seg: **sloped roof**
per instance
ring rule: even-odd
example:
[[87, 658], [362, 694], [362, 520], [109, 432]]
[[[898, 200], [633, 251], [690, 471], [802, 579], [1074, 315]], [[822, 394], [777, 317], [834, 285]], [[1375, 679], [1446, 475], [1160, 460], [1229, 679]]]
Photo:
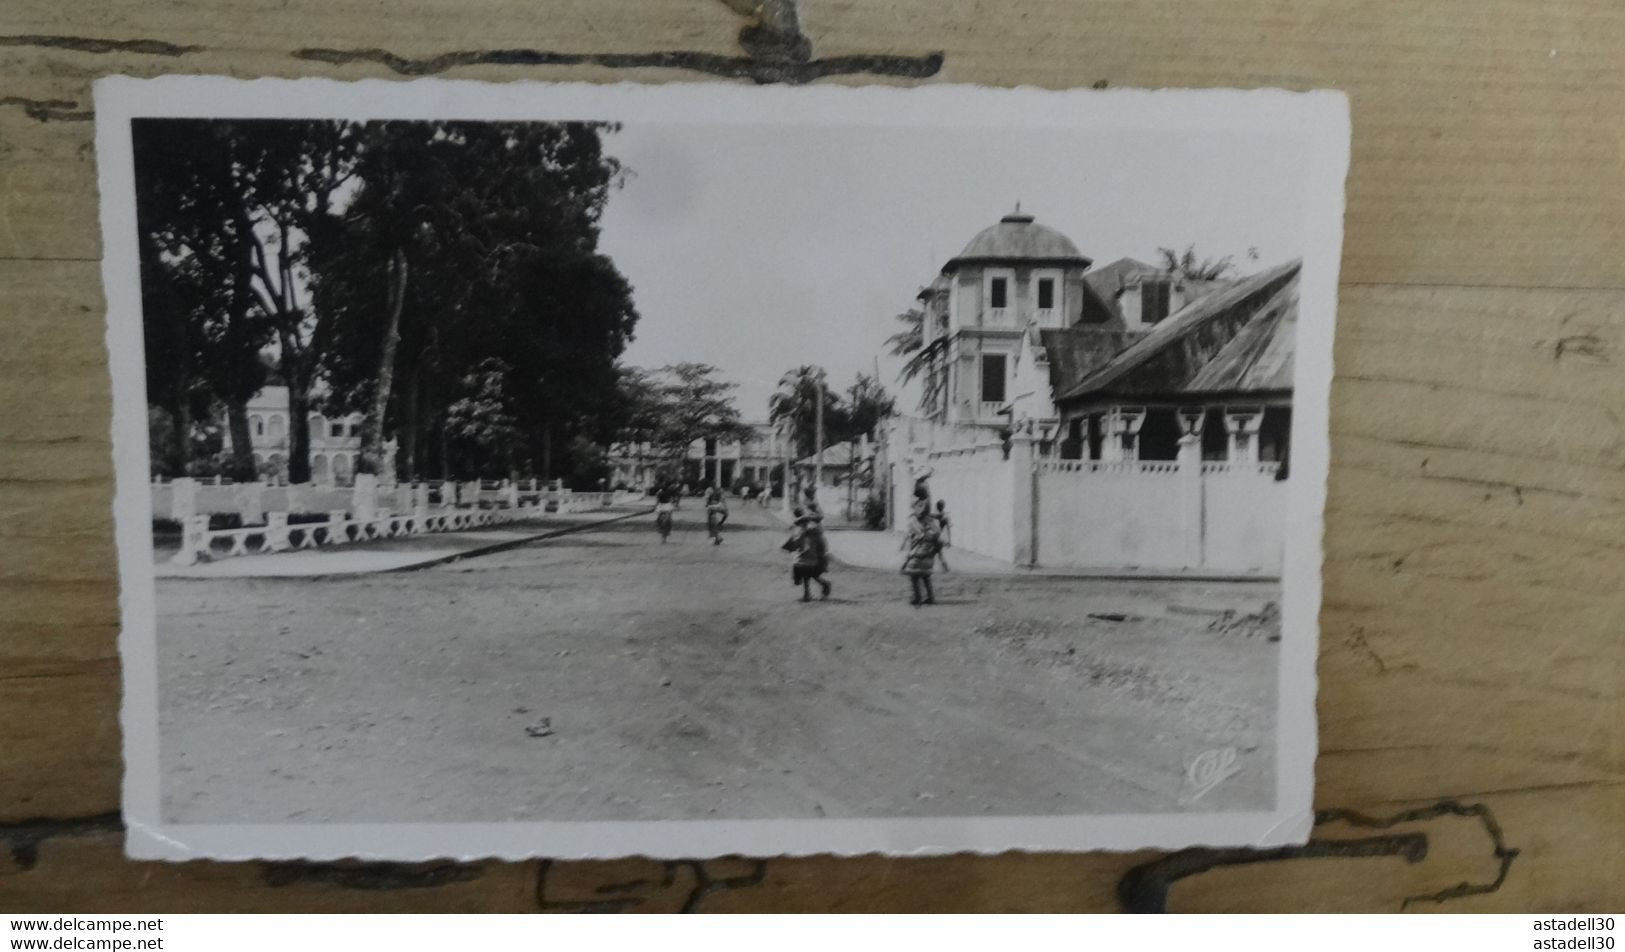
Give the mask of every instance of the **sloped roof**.
[[1083, 379], [1085, 375], [1102, 366], [1140, 337], [1144, 333], [1115, 328], [1076, 326], [1070, 328], [1038, 330], [1038, 337], [1047, 359], [1051, 392], [1059, 393]]
[[1057, 395], [1059, 401], [1097, 393], [1162, 393], [1251, 389], [1287, 389], [1291, 387], [1292, 351], [1295, 341], [1297, 292], [1296, 285], [1301, 263], [1297, 260], [1217, 288], [1168, 317], [1105, 364]]
[[1295, 275], [1218, 354], [1200, 369], [1184, 389], [1203, 392], [1249, 390], [1292, 389], [1298, 303], [1298, 284]]
[[1123, 315], [1120, 299], [1123, 292], [1139, 286], [1144, 279], [1150, 277], [1174, 278], [1187, 300], [1191, 301], [1235, 282], [1221, 279], [1201, 281], [1171, 274], [1166, 268], [1130, 258], [1121, 258], [1083, 275], [1086, 291], [1095, 301], [1086, 304], [1082, 320], [1087, 323], [1123, 322]]
[[1144, 275], [1163, 273], [1161, 269], [1136, 259], [1124, 257], [1098, 268], [1086, 272], [1083, 277], [1087, 299], [1080, 319], [1084, 323], [1100, 323], [1115, 322], [1120, 326], [1124, 320], [1118, 297], [1124, 289]]
[[1035, 261], [1086, 266], [1091, 263], [1070, 239], [1056, 229], [1036, 223], [1034, 217], [1018, 212], [1003, 217], [998, 223], [982, 230], [966, 245], [963, 251], [944, 266], [943, 271], [952, 271], [961, 264], [992, 261]]

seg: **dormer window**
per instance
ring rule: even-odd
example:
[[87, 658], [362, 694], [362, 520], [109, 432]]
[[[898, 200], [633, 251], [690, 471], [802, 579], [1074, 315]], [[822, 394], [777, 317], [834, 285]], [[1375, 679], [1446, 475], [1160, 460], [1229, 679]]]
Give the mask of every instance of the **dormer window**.
[[1171, 283], [1170, 279], [1146, 278], [1140, 285], [1141, 301], [1140, 322], [1146, 325], [1156, 324], [1168, 316], [1171, 298]]

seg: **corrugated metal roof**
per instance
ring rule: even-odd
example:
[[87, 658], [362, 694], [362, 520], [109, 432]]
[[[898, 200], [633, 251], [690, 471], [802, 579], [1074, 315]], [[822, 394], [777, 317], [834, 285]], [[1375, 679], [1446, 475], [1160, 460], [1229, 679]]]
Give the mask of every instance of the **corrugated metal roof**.
[[1292, 389], [1298, 301], [1298, 283], [1295, 275], [1222, 350], [1199, 371], [1184, 387], [1185, 391], [1200, 392]]
[[[1296, 281], [1302, 263], [1296, 260], [1216, 289], [1160, 322], [1148, 334], [1057, 396], [1060, 401], [1102, 391], [1118, 393], [1190, 391], [1196, 382], [1248, 382], [1246, 389], [1270, 389], [1260, 381], [1287, 381], [1279, 387], [1289, 388], [1296, 322]], [[1255, 320], [1262, 322], [1255, 331], [1243, 334]], [[1227, 389], [1203, 385], [1202, 390]], [[1280, 295], [1290, 285], [1292, 294]]]

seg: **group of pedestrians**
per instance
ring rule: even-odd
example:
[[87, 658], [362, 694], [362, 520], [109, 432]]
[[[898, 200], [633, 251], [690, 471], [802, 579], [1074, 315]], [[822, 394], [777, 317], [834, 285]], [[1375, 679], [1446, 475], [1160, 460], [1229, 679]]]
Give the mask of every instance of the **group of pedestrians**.
[[[916, 482], [908, 527], [903, 540], [904, 560], [900, 571], [911, 580], [911, 605], [918, 606], [935, 604], [932, 576], [939, 562], [945, 572], [949, 570], [944, 550], [949, 546], [950, 522], [945, 501], [938, 500], [933, 508], [925, 478]], [[826, 577], [830, 567], [829, 545], [823, 529], [824, 515], [813, 486], [807, 486], [801, 504], [793, 508], [792, 532], [780, 548], [793, 554], [792, 583], [802, 588], [802, 602], [812, 601], [812, 585], [818, 584], [820, 601], [829, 598], [834, 586]], [[707, 532], [714, 546], [723, 542], [721, 530], [728, 517], [726, 498], [720, 487], [713, 486], [706, 492]], [[684, 488], [666, 484], [656, 491], [656, 515], [663, 542], [670, 531], [671, 517]], [[745, 501], [753, 501], [748, 493]]]

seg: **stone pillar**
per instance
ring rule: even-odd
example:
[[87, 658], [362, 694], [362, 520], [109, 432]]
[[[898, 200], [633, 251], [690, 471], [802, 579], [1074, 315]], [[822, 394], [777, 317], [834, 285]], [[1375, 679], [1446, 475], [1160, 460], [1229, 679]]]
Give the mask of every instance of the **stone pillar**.
[[171, 484], [171, 518], [180, 523], [183, 529], [197, 513], [197, 484], [195, 479], [188, 477], [177, 477]]
[[382, 458], [379, 475], [381, 485], [393, 487], [397, 482], [397, 465], [398, 441], [392, 438], [384, 442], [382, 449]]
[[1205, 559], [1205, 508], [1200, 427], [1199, 421], [1194, 432], [1190, 428], [1180, 437], [1178, 448], [1178, 499], [1184, 568], [1191, 569], [1200, 568]]
[[309, 498], [314, 491], [312, 484], [289, 484], [285, 489], [285, 503], [284, 510], [291, 513], [298, 512], [315, 511], [314, 503]]
[[352, 489], [352, 498], [351, 511], [358, 522], [367, 523], [375, 520], [377, 509], [377, 478], [376, 474], [358, 473], [354, 478]]
[[285, 551], [292, 547], [289, 539], [288, 512], [274, 512], [267, 515], [267, 525], [263, 549], [267, 552], [278, 552]]
[[1036, 522], [1038, 502], [1036, 488], [1036, 439], [1029, 424], [1018, 429], [1012, 436], [1008, 463], [1012, 487], [1012, 503], [1011, 512], [1013, 535], [1012, 561], [1017, 565], [1033, 567], [1037, 562], [1037, 543]]
[[429, 487], [425, 484], [415, 482], [412, 486], [412, 510], [416, 529], [420, 532], [424, 530], [424, 525], [429, 515]]
[[1225, 412], [1225, 423], [1229, 438], [1228, 454], [1230, 461], [1238, 463], [1256, 463], [1258, 459], [1258, 444], [1257, 435], [1263, 412], [1250, 410], [1243, 412]]
[[519, 489], [517, 483], [511, 480], [504, 480], [503, 486], [504, 496], [508, 508], [516, 510], [519, 506]]
[[266, 517], [263, 496], [266, 487], [264, 482], [257, 481], [241, 484], [234, 493], [242, 525], [258, 524], [265, 521]]
[[209, 515], [191, 515], [181, 522], [181, 548], [170, 560], [172, 564], [183, 565], [192, 565], [210, 560], [210, 551], [208, 539], [209, 525]]

